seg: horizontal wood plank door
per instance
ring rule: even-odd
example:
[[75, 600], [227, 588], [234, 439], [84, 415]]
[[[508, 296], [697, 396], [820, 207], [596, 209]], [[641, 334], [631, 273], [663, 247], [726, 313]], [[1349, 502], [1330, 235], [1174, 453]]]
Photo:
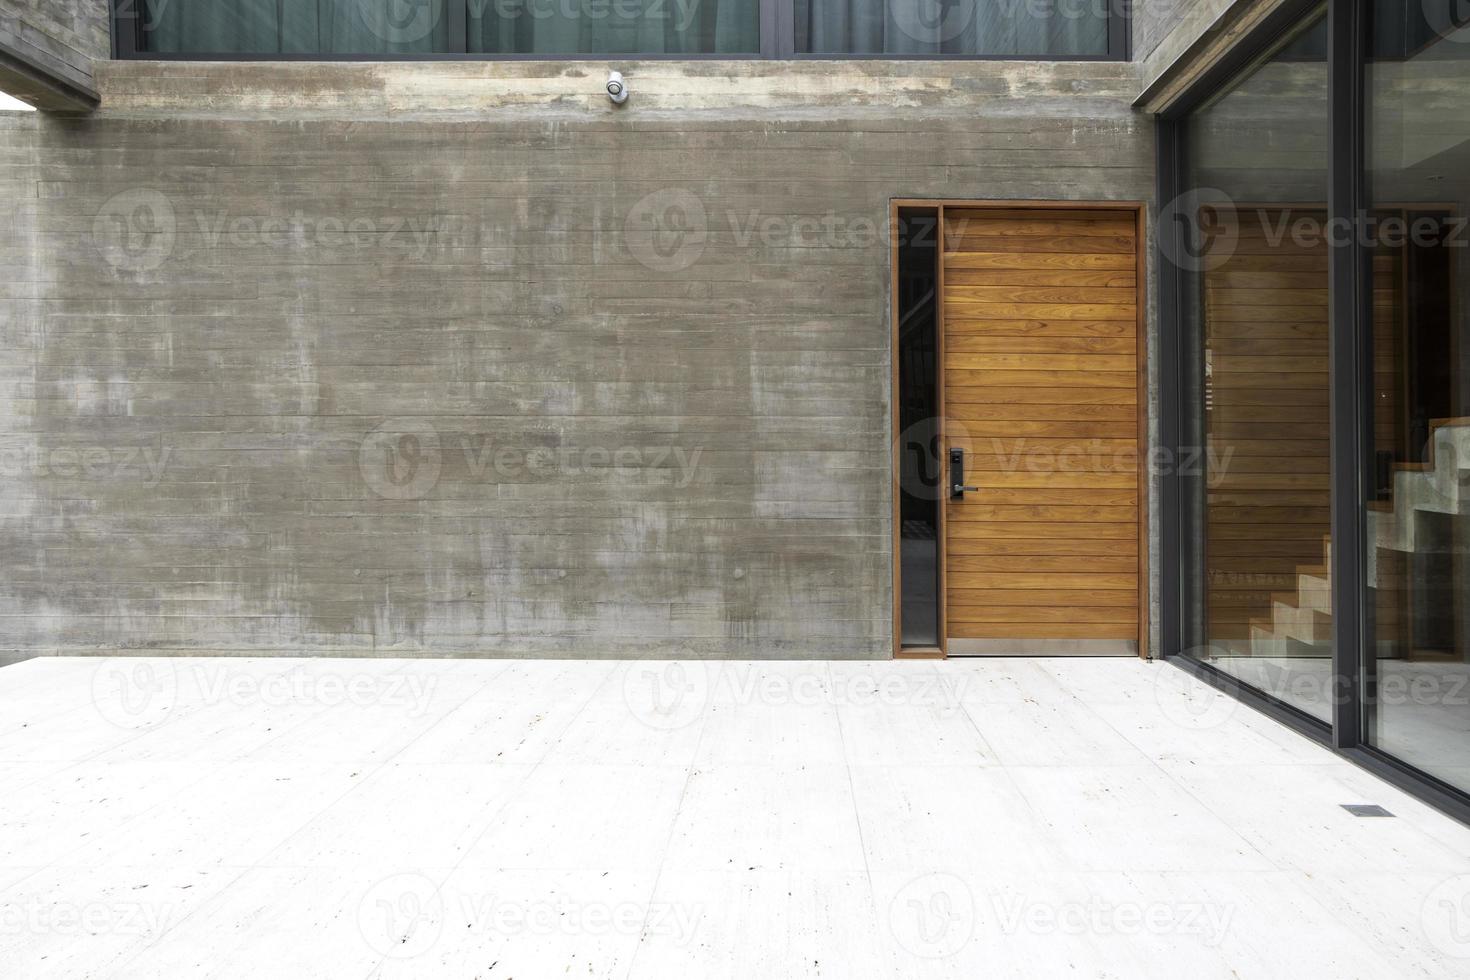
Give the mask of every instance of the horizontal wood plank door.
[[945, 460], [963, 450], [964, 484], [976, 488], [946, 499], [945, 614], [949, 654], [1026, 653], [1137, 653], [1140, 633], [1141, 523], [1137, 215], [1132, 211], [945, 208], [942, 266]]

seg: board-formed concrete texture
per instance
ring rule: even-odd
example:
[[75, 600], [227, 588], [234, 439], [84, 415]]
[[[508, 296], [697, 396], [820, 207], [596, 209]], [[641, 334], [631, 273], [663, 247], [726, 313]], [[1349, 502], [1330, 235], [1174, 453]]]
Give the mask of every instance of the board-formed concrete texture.
[[5, 359], [0, 417], [5, 518], [0, 537], [0, 648], [16, 652], [162, 652], [886, 658], [892, 644], [889, 244], [884, 230], [891, 198], [1148, 200], [1152, 185], [1153, 124], [1128, 106], [1138, 84], [1133, 65], [1101, 63], [620, 63], [633, 97], [619, 109], [602, 94], [606, 63], [234, 64], [107, 62], [97, 68], [103, 106], [90, 117], [0, 116], [0, 251], [12, 272], [0, 303]]
[[0, 0], [0, 90], [42, 109], [61, 111], [87, 111], [97, 103], [93, 72], [97, 63], [109, 59], [111, 52], [108, 0]]

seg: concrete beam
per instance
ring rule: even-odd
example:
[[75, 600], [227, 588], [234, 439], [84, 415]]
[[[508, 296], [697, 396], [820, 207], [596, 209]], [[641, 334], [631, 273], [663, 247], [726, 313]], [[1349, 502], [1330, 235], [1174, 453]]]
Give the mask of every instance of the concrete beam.
[[1201, 76], [1226, 56], [1239, 41], [1284, 4], [1288, 0], [1188, 0], [1171, 8], [1168, 17], [1171, 26], [1140, 61], [1141, 91], [1133, 106], [1154, 113], [1165, 112]]
[[100, 103], [93, 79], [94, 64], [109, 59], [111, 44], [107, 0], [0, 0], [0, 89], [44, 111], [88, 113]]
[[0, 90], [41, 110], [57, 112], [89, 112], [99, 104], [99, 96], [93, 88], [75, 84], [50, 73], [31, 62], [0, 35]]

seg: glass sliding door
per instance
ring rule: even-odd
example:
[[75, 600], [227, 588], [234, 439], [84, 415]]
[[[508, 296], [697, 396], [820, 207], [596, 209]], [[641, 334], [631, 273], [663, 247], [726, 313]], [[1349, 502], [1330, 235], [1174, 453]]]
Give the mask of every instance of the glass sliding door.
[[1187, 547], [1184, 652], [1327, 722], [1331, 719], [1332, 664], [1329, 417], [1327, 185], [1328, 177], [1328, 89], [1325, 12], [1319, 12], [1281, 38], [1275, 46], [1184, 120], [1184, 191], [1164, 216], [1187, 227], [1186, 254], [1170, 257], [1182, 273], [1181, 377], [1184, 411], [1177, 464], [1187, 490], [1180, 504]]
[[1373, 414], [1364, 474], [1366, 658], [1365, 671], [1366, 738], [1371, 745], [1461, 790], [1470, 790], [1470, 309], [1464, 295], [1470, 275], [1470, 40], [1470, 27], [1457, 25], [1453, 0], [1377, 0], [1372, 6], [1372, 49], [1367, 71], [1366, 147], [1368, 208], [1364, 246], [1371, 250], [1374, 288], [1373, 317], [1366, 341], [1371, 348]]
[[1166, 592], [1161, 618], [1169, 656], [1217, 686], [1227, 688], [1457, 816], [1470, 820], [1470, 260], [1470, 8], [1461, 0], [1334, 0], [1320, 7], [1287, 5], [1269, 16], [1239, 51], [1163, 112], [1160, 183], [1161, 427], [1178, 468], [1161, 478], [1166, 576], [1178, 576], [1179, 589]]

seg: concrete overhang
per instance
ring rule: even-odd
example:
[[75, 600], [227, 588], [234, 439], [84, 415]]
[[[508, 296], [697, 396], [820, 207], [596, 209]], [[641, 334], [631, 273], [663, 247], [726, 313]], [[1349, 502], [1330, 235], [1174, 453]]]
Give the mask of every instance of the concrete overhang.
[[46, 69], [29, 58], [13, 45], [6, 34], [0, 32], [0, 89], [40, 110], [68, 113], [86, 113], [96, 108], [100, 100], [97, 92], [90, 87]]
[[1225, 59], [1240, 40], [1252, 32], [1281, 8], [1298, 0], [1199, 0], [1181, 17], [1180, 21], [1141, 63], [1142, 88], [1133, 104], [1135, 108], [1155, 114], [1167, 112], [1197, 80]]

